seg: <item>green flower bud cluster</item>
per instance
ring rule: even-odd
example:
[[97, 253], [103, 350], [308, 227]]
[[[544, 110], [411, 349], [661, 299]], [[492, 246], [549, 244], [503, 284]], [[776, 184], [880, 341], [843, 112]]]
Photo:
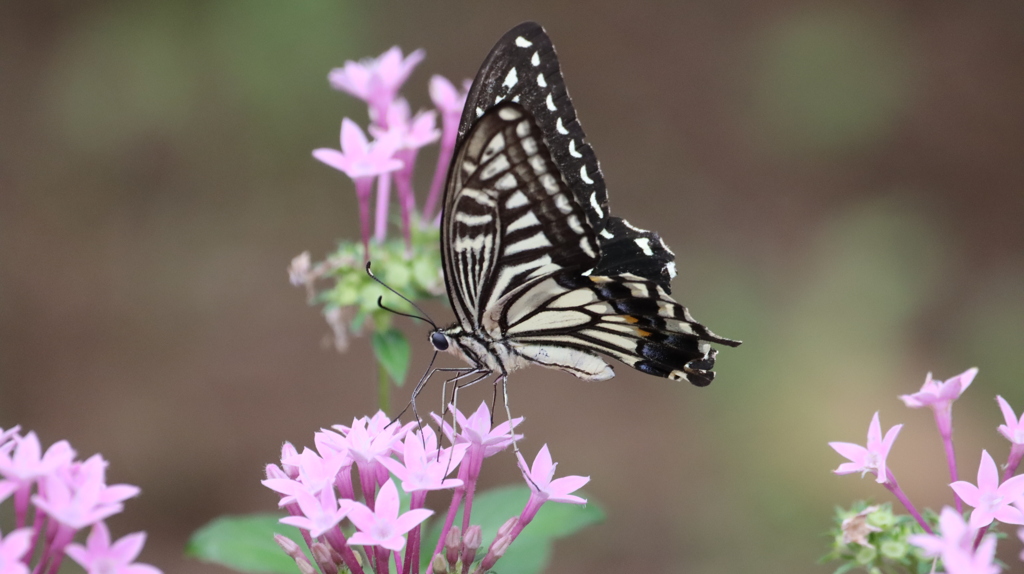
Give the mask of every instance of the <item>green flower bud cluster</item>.
[[[835, 526], [830, 533], [833, 540], [832, 550], [821, 559], [821, 563], [836, 561], [842, 562], [834, 574], [843, 574], [850, 571], [863, 571], [872, 574], [899, 573], [924, 574], [931, 572], [934, 566], [934, 559], [923, 557], [919, 549], [908, 542], [908, 536], [925, 532], [911, 515], [895, 515], [890, 504], [871, 505], [861, 500], [848, 509], [836, 507]], [[936, 517], [927, 512], [925, 518], [931, 525], [937, 522]]]

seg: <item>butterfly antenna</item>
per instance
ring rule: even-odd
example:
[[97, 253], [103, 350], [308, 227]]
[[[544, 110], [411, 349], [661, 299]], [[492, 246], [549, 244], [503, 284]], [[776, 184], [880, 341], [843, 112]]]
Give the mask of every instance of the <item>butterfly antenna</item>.
[[436, 330], [438, 327], [435, 322], [430, 319], [426, 312], [414, 302], [386, 284], [371, 271], [371, 262], [367, 260], [366, 267], [366, 272], [372, 279], [414, 307], [423, 316], [419, 316], [400, 312], [383, 305], [382, 300], [382, 296], [378, 298], [378, 306], [397, 315], [421, 320], [427, 322]]

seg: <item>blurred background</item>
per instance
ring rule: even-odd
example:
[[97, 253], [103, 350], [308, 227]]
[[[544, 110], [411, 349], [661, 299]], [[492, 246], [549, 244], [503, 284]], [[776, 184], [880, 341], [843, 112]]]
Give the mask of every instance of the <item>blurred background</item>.
[[[326, 343], [329, 327], [285, 274], [290, 258], [307, 249], [319, 260], [341, 239], [358, 237], [351, 182], [310, 157], [315, 147], [336, 147], [343, 115], [367, 123], [364, 104], [327, 87], [328, 69], [399, 46], [428, 52], [403, 91], [416, 108], [430, 106], [426, 85], [431, 74], [470, 79], [492, 45], [507, 29], [528, 18], [544, 24], [554, 41], [581, 120], [602, 162], [614, 213], [662, 234], [678, 256], [677, 298], [716, 332], [745, 342], [720, 354], [715, 384], [700, 390], [619, 368], [615, 380], [590, 384], [538, 367], [516, 374], [510, 383], [513, 412], [523, 416], [527, 457], [548, 442], [562, 474], [590, 475], [589, 495], [607, 510], [607, 522], [557, 544], [551, 572], [832, 572], [814, 561], [828, 550], [832, 506], [860, 498], [891, 499], [871, 480], [830, 474], [842, 459], [825, 444], [837, 440], [863, 443], [871, 414], [880, 409], [883, 427], [906, 423], [889, 460], [904, 489], [920, 507], [950, 503], [944, 459], [929, 412], [906, 410], [895, 396], [917, 390], [930, 370], [943, 380], [975, 365], [981, 373], [954, 411], [961, 476], [973, 481], [982, 447], [1006, 460], [995, 394], [1024, 409], [1024, 11], [1018, 2], [766, 2], [754, 0], [627, 3], [300, 2], [3, 0], [0, 17], [0, 428], [20, 423], [48, 444], [67, 437], [83, 457], [99, 451], [111, 461], [107, 480], [141, 485], [143, 492], [110, 524], [116, 536], [145, 528], [150, 537], [142, 558], [171, 574], [225, 572], [181, 557], [188, 534], [217, 515], [274, 510], [277, 498], [258, 483], [284, 440], [310, 446], [315, 429], [376, 411], [375, 374], [365, 337], [340, 356]], [[489, 461], [483, 479], [489, 486], [520, 480], [510, 454]], [[399, 320], [414, 342], [413, 373], [430, 359], [425, 327]], [[420, 203], [432, 168], [433, 151], [424, 151], [419, 164]], [[452, 312], [438, 302], [427, 309], [447, 322]], [[1015, 539], [1000, 543], [1007, 559], [1020, 551]], [[463, 404], [491, 398], [482, 387]]]

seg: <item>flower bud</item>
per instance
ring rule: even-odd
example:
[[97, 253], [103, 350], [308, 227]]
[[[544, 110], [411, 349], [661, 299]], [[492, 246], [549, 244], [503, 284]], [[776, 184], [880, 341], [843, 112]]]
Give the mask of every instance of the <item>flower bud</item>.
[[301, 574], [318, 574], [318, 572], [305, 556], [303, 556], [296, 559], [295, 561], [300, 573]]
[[449, 570], [449, 564], [444, 555], [439, 553], [434, 555], [431, 561], [431, 568], [434, 574], [448, 574]]
[[462, 559], [464, 566], [464, 572], [470, 563], [471, 564], [475, 559], [478, 548], [482, 545], [482, 528], [478, 525], [471, 525], [466, 531], [463, 537], [463, 544]]
[[304, 556], [299, 545], [289, 538], [281, 534], [275, 534], [274, 537], [275, 541], [287, 555], [295, 559], [297, 559]]
[[490, 546], [487, 554], [482, 561], [479, 569], [484, 572], [490, 570], [493, 566], [505, 553], [512, 541], [511, 537], [506, 534], [497, 536]]
[[327, 545], [321, 542], [314, 542], [311, 546], [311, 553], [324, 574], [337, 574], [338, 570], [337, 564], [334, 560], [331, 550]]
[[462, 544], [462, 532], [460, 526], [453, 525], [448, 532], [445, 539], [445, 552], [448, 564], [454, 567], [458, 561], [461, 554]]
[[520, 517], [516, 516], [507, 520], [498, 530], [496, 535], [495, 540], [504, 536], [505, 536], [513, 530], [518, 523]]

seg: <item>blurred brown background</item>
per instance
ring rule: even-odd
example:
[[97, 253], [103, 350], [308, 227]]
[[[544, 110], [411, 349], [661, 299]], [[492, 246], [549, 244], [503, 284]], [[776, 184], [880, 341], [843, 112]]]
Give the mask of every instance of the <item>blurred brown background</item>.
[[[417, 106], [428, 106], [426, 82], [432, 73], [471, 78], [494, 41], [516, 22], [537, 19], [553, 37], [583, 124], [602, 161], [615, 213], [663, 234], [679, 258], [678, 298], [717, 332], [746, 342], [719, 355], [719, 379], [708, 389], [684, 387], [621, 368], [613, 381], [591, 385], [536, 367], [512, 378], [512, 409], [526, 417], [524, 451], [548, 442], [562, 474], [590, 474], [589, 494], [607, 509], [608, 521], [557, 545], [551, 572], [831, 572], [814, 561], [826, 551], [832, 506], [868, 496], [890, 500], [872, 480], [830, 475], [842, 459], [825, 445], [830, 440], [863, 442], [872, 412], [880, 409], [883, 427], [907, 422], [889, 462], [916, 503], [937, 507], [949, 501], [945, 466], [929, 413], [904, 409], [895, 395], [917, 390], [929, 369], [944, 379], [976, 365], [982, 373], [954, 411], [961, 475], [973, 481], [981, 447], [1006, 460], [995, 393], [1024, 409], [1024, 8], [1020, 2], [781, 2], [705, 0], [679, 3], [571, 2], [208, 2], [3, 0], [0, 9], [0, 423], [36, 430], [46, 444], [67, 437], [83, 457], [100, 451], [110, 460], [109, 481], [139, 484], [143, 491], [111, 525], [116, 536], [144, 528], [151, 536], [142, 558], [171, 573], [224, 571], [180, 557], [188, 533], [220, 514], [271, 510], [277, 499], [257, 482], [284, 440], [310, 446], [315, 429], [375, 411], [375, 377], [365, 338], [342, 356], [322, 345], [329, 328], [284, 273], [291, 256], [308, 249], [319, 259], [340, 239], [358, 236], [351, 183], [310, 157], [313, 147], [335, 146], [342, 116], [366, 122], [363, 104], [328, 88], [326, 73], [346, 60], [376, 55], [394, 44], [428, 51], [403, 93]], [[484, 467], [488, 485], [519, 480], [510, 455]], [[429, 360], [423, 325], [402, 323], [414, 341], [414, 373]], [[425, 152], [419, 170], [424, 191], [433, 154]], [[429, 310], [447, 321], [451, 312], [438, 303]], [[1011, 539], [1001, 544], [1008, 558], [1019, 550]]]

